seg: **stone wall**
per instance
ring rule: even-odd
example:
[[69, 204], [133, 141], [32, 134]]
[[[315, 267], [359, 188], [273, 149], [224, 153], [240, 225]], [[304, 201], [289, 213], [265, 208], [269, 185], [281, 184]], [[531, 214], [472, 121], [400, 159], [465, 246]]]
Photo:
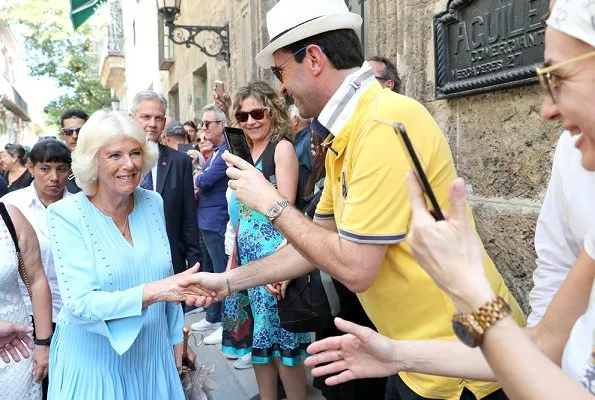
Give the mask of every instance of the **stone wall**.
[[433, 15], [446, 9], [446, 0], [435, 1], [402, 0], [370, 2], [370, 46], [367, 53], [382, 54], [396, 60], [399, 71], [403, 77], [406, 94], [422, 102], [435, 117], [449, 141], [459, 174], [466, 179], [468, 192], [477, 222], [478, 230], [490, 255], [524, 309], [528, 311], [527, 295], [532, 286], [531, 276], [535, 266], [533, 239], [536, 221], [549, 178], [553, 148], [562, 129], [556, 124], [544, 122], [538, 114], [543, 96], [541, 88], [537, 84], [519, 88], [448, 100], [435, 100], [434, 85]]

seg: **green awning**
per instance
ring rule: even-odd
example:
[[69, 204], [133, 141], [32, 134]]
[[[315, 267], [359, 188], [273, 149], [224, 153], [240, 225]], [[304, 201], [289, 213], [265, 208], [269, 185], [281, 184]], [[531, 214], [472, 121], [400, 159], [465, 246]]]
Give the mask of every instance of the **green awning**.
[[72, 23], [75, 30], [88, 20], [95, 12], [99, 6], [106, 2], [108, 0], [71, 0], [71, 12], [70, 14]]

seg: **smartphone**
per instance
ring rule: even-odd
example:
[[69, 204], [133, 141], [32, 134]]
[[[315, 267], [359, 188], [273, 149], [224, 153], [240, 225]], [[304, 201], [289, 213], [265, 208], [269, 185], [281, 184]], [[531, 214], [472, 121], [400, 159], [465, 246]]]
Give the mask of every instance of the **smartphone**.
[[178, 151], [185, 153], [189, 150], [194, 150], [195, 148], [193, 144], [185, 143], [181, 143], [179, 144], [178, 145]]
[[224, 84], [223, 81], [217, 80], [216, 79], [214, 83], [215, 85], [215, 93], [219, 96], [220, 100], [223, 96], [225, 92]]
[[224, 127], [223, 130], [224, 136], [227, 143], [228, 150], [233, 154], [243, 159], [248, 162], [252, 165], [254, 165], [251, 154], [249, 146], [245, 135], [242, 129], [228, 127]]
[[431, 209], [429, 210], [432, 215], [437, 221], [445, 219], [430, 185], [419, 160], [416, 154], [413, 146], [404, 126], [400, 123], [393, 124], [393, 127], [397, 135], [401, 137], [404, 148], [409, 157], [410, 162], [414, 168], [414, 172], [416, 175], [418, 180], [422, 186], [423, 190], [431, 205]]

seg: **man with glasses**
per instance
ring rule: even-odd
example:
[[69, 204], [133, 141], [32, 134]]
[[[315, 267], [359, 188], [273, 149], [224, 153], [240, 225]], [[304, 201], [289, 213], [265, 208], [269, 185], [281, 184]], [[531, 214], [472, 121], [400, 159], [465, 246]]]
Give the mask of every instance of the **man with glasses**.
[[[174, 272], [179, 273], [185, 271], [188, 266], [193, 266], [199, 261], [198, 232], [196, 217], [196, 206], [192, 181], [192, 167], [190, 158], [186, 155], [159, 143], [159, 157], [156, 164], [141, 181], [140, 186], [146, 189], [158, 192], [163, 199], [163, 204], [167, 235], [169, 240]], [[133, 98], [130, 115], [145, 132], [147, 141], [158, 142], [166, 124], [166, 115], [167, 101], [162, 95], [150, 90], [146, 90], [139, 93]]]
[[[362, 17], [349, 11], [342, 0], [280, 0], [266, 16], [271, 43], [255, 57], [261, 67], [269, 66], [281, 82], [280, 92], [292, 96], [303, 118], [315, 117], [312, 130], [326, 139], [326, 183], [312, 222], [287, 202], [259, 171], [239, 158], [226, 152], [224, 159], [236, 167], [227, 170], [237, 199], [250, 208], [264, 214], [287, 239], [290, 244], [269, 256], [222, 274], [197, 274], [189, 280], [216, 292], [217, 298], [245, 288], [288, 279], [305, 274], [317, 266], [356, 293], [366, 312], [380, 333], [394, 339], [421, 341], [432, 339], [456, 339], [452, 327], [452, 317], [457, 310], [415, 260], [406, 238], [412, 213], [405, 181], [406, 175], [412, 168], [393, 124], [400, 122], [407, 130], [440, 205], [448, 204], [449, 189], [457, 174], [447, 141], [428, 111], [416, 101], [383, 89], [376, 79], [374, 71], [365, 60], [357, 32], [361, 29]], [[387, 385], [386, 399], [505, 399], [498, 384], [396, 370]], [[495, 292], [508, 302], [518, 323], [524, 323], [523, 313], [483, 248], [484, 272]], [[342, 351], [336, 351], [328, 361], [341, 360]]]
[[[229, 179], [226, 174], [227, 165], [221, 156], [227, 147], [222, 129], [226, 124], [227, 119], [224, 113], [213, 104], [204, 106], [201, 125], [204, 133], [204, 139], [210, 141], [214, 146], [213, 150], [202, 171], [197, 173], [194, 182], [198, 192], [197, 214], [199, 230], [201, 237], [201, 251], [203, 258], [201, 270], [207, 272], [222, 273], [226, 270], [227, 260], [225, 249], [225, 231], [229, 220], [226, 193]], [[208, 308], [204, 319], [191, 325], [192, 330], [201, 331], [215, 329], [213, 333], [205, 338], [205, 344], [218, 344], [222, 342], [222, 329], [221, 325], [222, 311], [222, 303], [218, 302]]]
[[390, 89], [396, 93], [401, 93], [401, 80], [398, 74], [396, 66], [387, 58], [379, 56], [373, 56], [368, 58], [368, 63], [373, 70], [376, 78], [381, 85]]
[[75, 150], [80, 130], [89, 117], [85, 112], [79, 109], [69, 109], [64, 112], [61, 117], [60, 139], [65, 142], [70, 151], [74, 151]]
[[[68, 109], [61, 115], [61, 127], [59, 133], [59, 138], [63, 141], [71, 152], [76, 148], [79, 133], [82, 127], [89, 117], [85, 112], [79, 109]], [[71, 193], [77, 193], [81, 190], [76, 184], [74, 174], [71, 173], [66, 184], [67, 191]]]

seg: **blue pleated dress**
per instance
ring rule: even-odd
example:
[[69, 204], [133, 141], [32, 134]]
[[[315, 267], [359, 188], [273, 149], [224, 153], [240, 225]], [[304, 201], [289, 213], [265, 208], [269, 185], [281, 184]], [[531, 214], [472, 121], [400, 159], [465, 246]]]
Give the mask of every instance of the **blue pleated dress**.
[[180, 304], [158, 302], [143, 310], [142, 305], [143, 288], [145, 283], [162, 279], [173, 274], [170, 251], [164, 223], [162, 199], [158, 194], [139, 188], [134, 193], [134, 208], [129, 217], [129, 225], [134, 247], [124, 238], [112, 220], [97, 209], [82, 192], [54, 204], [48, 208], [48, 225], [61, 295], [64, 305], [59, 315], [56, 331], [50, 348], [49, 375], [49, 399], [127, 399], [185, 399], [174, 360], [173, 345], [181, 342], [184, 317]]

